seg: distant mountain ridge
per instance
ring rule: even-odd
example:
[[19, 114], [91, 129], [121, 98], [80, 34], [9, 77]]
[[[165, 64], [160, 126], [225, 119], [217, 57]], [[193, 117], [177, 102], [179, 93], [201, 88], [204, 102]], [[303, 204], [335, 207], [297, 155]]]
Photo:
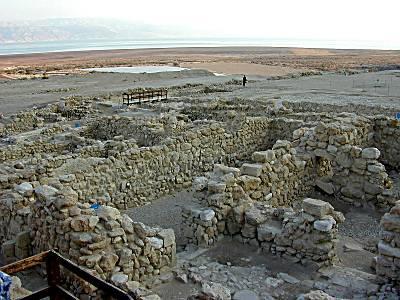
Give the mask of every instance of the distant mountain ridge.
[[162, 28], [152, 25], [130, 23], [125, 21], [105, 19], [46, 19], [48, 20], [13, 22], [0, 22], [0, 43], [38, 42], [46, 41], [75, 41], [79, 40], [116, 39], [145, 39], [170, 38], [180, 34], [176, 29], [170, 28]]

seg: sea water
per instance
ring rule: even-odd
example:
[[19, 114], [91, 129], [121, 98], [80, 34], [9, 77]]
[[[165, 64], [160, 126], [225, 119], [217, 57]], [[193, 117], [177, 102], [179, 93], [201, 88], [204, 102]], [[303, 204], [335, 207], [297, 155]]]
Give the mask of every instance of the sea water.
[[35, 53], [78, 51], [105, 50], [130, 49], [143, 49], [193, 47], [251, 46], [282, 47], [298, 47], [321, 48], [352, 49], [400, 49], [400, 45], [396, 44], [392, 44], [388, 41], [384, 42], [366, 41], [351, 41], [329, 40], [290, 39], [289, 39], [215, 39], [181, 40], [146, 40], [142, 41], [122, 40], [98, 40], [76, 41], [29, 42], [19, 43], [0, 43], [0, 55], [26, 54]]

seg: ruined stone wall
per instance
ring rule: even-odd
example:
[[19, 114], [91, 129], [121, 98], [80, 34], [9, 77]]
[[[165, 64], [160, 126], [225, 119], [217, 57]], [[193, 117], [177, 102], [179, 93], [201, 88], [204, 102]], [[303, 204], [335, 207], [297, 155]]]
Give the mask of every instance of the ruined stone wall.
[[35, 155], [43, 153], [60, 153], [63, 151], [68, 149], [68, 145], [59, 143], [50, 143], [47, 141], [36, 141], [32, 142], [28, 142], [18, 145], [11, 145], [0, 148], [0, 163], [3, 162], [13, 160], [18, 160]]
[[302, 128], [295, 131], [293, 135], [294, 139], [293, 145], [297, 147], [298, 151], [311, 154], [318, 158], [323, 160], [328, 164], [327, 171], [319, 174], [320, 178], [316, 181], [316, 185], [325, 192], [329, 194], [339, 194], [343, 200], [353, 203], [369, 201], [380, 207], [389, 207], [394, 200], [391, 196], [391, 183], [384, 166], [378, 160], [381, 152], [375, 148], [360, 148], [359, 146], [374, 144], [373, 124], [370, 120], [360, 117], [340, 123], [335, 122], [326, 124], [321, 122], [315, 127], [306, 129]]
[[394, 120], [386, 117], [375, 118], [374, 136], [375, 146], [380, 150], [382, 155], [381, 159], [386, 165], [396, 169], [400, 169], [400, 124]]
[[[319, 266], [332, 264], [335, 259], [335, 244], [337, 236], [337, 224], [344, 220], [343, 214], [334, 211], [329, 203], [313, 199], [304, 199], [303, 204], [304, 211], [295, 211], [291, 208], [273, 208], [271, 198], [257, 201], [251, 198], [252, 191], [240, 185], [240, 176], [241, 172], [235, 168], [229, 168], [217, 165], [213, 176], [208, 180], [203, 177], [197, 178], [194, 183], [194, 189], [199, 190], [207, 189], [204, 195], [207, 207], [198, 209], [187, 209], [183, 210], [184, 224], [184, 234], [189, 242], [205, 246], [211, 245], [224, 235], [229, 235], [243, 242], [252, 244], [272, 253], [286, 257], [296, 262], [308, 263], [312, 261]], [[256, 185], [264, 183], [253, 181]]]
[[390, 211], [383, 216], [380, 224], [382, 228], [381, 239], [378, 244], [378, 255], [376, 258], [376, 273], [384, 282], [389, 281], [395, 284], [400, 284], [400, 201], [397, 201]]
[[141, 205], [183, 186], [190, 186], [193, 177], [210, 170], [216, 162], [234, 162], [239, 159], [246, 159], [256, 149], [263, 148], [266, 142], [266, 138], [269, 134], [268, 129], [270, 124], [268, 119], [261, 118], [247, 119], [240, 130], [232, 134], [226, 133], [225, 129], [218, 124], [212, 124], [183, 134], [182, 136], [165, 140], [164, 144], [156, 146], [129, 149], [122, 151], [114, 151], [112, 156], [97, 158], [85, 159], [78, 157], [69, 159], [57, 167], [49, 162], [50, 167], [47, 172], [51, 176], [57, 174], [73, 174], [74, 178], [69, 184], [79, 191], [80, 200], [106, 196], [121, 208]]
[[81, 97], [77, 98], [72, 97], [70, 98], [55, 104], [50, 104], [42, 108], [36, 108], [0, 118], [0, 137], [4, 137], [32, 130], [41, 127], [46, 123], [51, 123], [65, 120], [65, 118], [72, 119], [80, 119], [95, 111], [92, 106], [92, 101]]
[[295, 112], [321, 112], [340, 113], [344, 112], [355, 113], [359, 115], [364, 115], [368, 116], [371, 115], [371, 111], [373, 110], [374, 115], [379, 114], [389, 116], [394, 116], [398, 109], [395, 108], [387, 107], [371, 106], [359, 104], [351, 104], [353, 103], [343, 105], [335, 104], [326, 104], [314, 102], [305, 102], [303, 101], [299, 102], [283, 101], [283, 105], [288, 108], [293, 110]]
[[[91, 206], [91, 204], [78, 202], [78, 194], [71, 188], [58, 183], [57, 187], [42, 185], [30, 189], [26, 187], [16, 200], [16, 195], [11, 194], [6, 198], [1, 199], [1, 205], [12, 204], [14, 208], [2, 206], [18, 216], [10, 219], [10, 227], [14, 227], [13, 222], [16, 222], [21, 210], [28, 211], [29, 217], [24, 224], [15, 224], [19, 227], [16, 233], [9, 229], [7, 239], [14, 238], [14, 241], [9, 241], [3, 244], [3, 254], [8, 255], [14, 254], [17, 258], [21, 258], [21, 251], [17, 248], [24, 243], [30, 251], [25, 253], [24, 257], [30, 254], [57, 248], [60, 254], [83, 266], [98, 276], [124, 288], [129, 281], [142, 281], [151, 276], [156, 275], [175, 264], [176, 247], [173, 229], [151, 228], [141, 223], [134, 222], [126, 215], [121, 214], [117, 209], [105, 205]], [[26, 230], [24, 234], [25, 240], [20, 237], [22, 228]], [[2, 238], [6, 238], [2, 231]]]
[[151, 118], [140, 119], [129, 117], [111, 116], [113, 117], [108, 117], [97, 119], [89, 123], [83, 134], [86, 137], [101, 140], [111, 140], [115, 137], [120, 136], [124, 139], [136, 139], [141, 146], [151, 146], [157, 144], [164, 135], [164, 129], [163, 124], [159, 122], [159, 119]]
[[24, 184], [16, 186], [14, 190], [9, 190], [0, 195], [0, 222], [5, 225], [0, 228], [0, 241], [3, 242], [15, 239], [19, 233], [30, 229], [30, 215], [31, 211], [30, 206], [34, 200], [32, 195], [33, 189], [32, 185], [28, 183], [24, 183]]
[[[209, 178], [203, 177], [196, 178], [193, 184], [194, 188], [199, 191], [207, 189], [208, 193], [206, 198], [207, 206], [213, 209], [217, 208], [216, 217], [220, 222], [216, 223], [211, 219], [205, 221], [212, 221], [213, 228], [211, 240], [214, 241], [218, 234], [235, 234], [240, 232], [240, 221], [232, 218], [232, 212], [240, 206], [240, 201], [257, 201], [274, 206], [290, 206], [299, 199], [312, 187], [315, 170], [312, 160], [304, 160], [298, 157], [288, 141], [277, 141], [272, 150], [254, 152], [252, 156], [256, 163], [244, 163], [240, 169], [221, 165], [214, 165], [214, 172], [210, 174]], [[190, 239], [203, 240], [202, 236], [204, 233], [201, 228], [202, 219], [200, 211], [196, 209], [183, 214], [188, 231], [186, 236]], [[206, 241], [210, 238], [207, 232]]]

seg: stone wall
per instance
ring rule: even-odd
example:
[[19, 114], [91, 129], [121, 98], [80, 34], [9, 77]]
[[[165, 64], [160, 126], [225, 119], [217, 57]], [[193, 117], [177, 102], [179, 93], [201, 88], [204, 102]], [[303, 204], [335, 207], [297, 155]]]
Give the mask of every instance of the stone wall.
[[136, 139], [138, 146], [153, 146], [161, 143], [161, 141], [167, 137], [171, 137], [181, 132], [185, 129], [188, 129], [188, 125], [182, 120], [178, 120], [176, 116], [171, 114], [167, 114], [160, 117], [151, 116], [138, 118], [139, 117], [127, 117], [115, 116], [100, 118], [90, 122], [84, 132], [83, 135], [91, 138], [103, 140], [111, 140], [116, 136], [121, 136], [124, 140], [129, 139]]
[[336, 122], [326, 124], [321, 122], [316, 126], [312, 128], [300, 128], [293, 133], [294, 139], [293, 143], [299, 152], [306, 153], [313, 155], [318, 159], [324, 162], [326, 171], [319, 174], [320, 178], [316, 182], [316, 186], [328, 194], [337, 194], [345, 201], [353, 203], [371, 202], [375, 205], [381, 207], [390, 207], [395, 200], [392, 195], [391, 182], [389, 178], [384, 165], [379, 162], [380, 152], [377, 148], [360, 148], [359, 146], [374, 144], [373, 128], [373, 123], [367, 119], [359, 117], [355, 119], [349, 120], [340, 123]]
[[376, 259], [376, 273], [384, 282], [389, 281], [395, 284], [400, 284], [400, 201], [397, 201], [390, 211], [383, 216], [381, 220], [381, 225], [382, 229], [381, 238], [378, 245], [378, 255]]
[[374, 115], [379, 114], [390, 116], [394, 116], [398, 110], [395, 108], [379, 106], [371, 106], [359, 104], [353, 104], [351, 103], [342, 105], [338, 104], [326, 104], [314, 102], [305, 102], [303, 101], [299, 102], [283, 101], [284, 106], [296, 112], [321, 112], [340, 113], [344, 112], [355, 113], [359, 115], [363, 115], [370, 116], [373, 109]]
[[375, 118], [374, 136], [375, 146], [380, 150], [382, 155], [381, 160], [387, 165], [393, 168], [400, 169], [400, 123], [392, 119], [385, 117]]
[[[237, 227], [241, 222], [233, 218], [232, 212], [241, 207], [241, 202], [245, 201], [244, 206], [255, 201], [261, 202], [275, 207], [280, 206], [290, 206], [303, 197], [313, 185], [314, 177], [314, 162], [310, 159], [304, 160], [296, 155], [296, 151], [290, 145], [289, 141], [277, 141], [272, 150], [253, 152], [254, 163], [244, 163], [240, 169], [217, 164], [214, 167], [214, 171], [209, 176], [196, 178], [193, 184], [195, 190], [200, 191], [207, 189], [207, 195], [203, 194], [205, 209], [197, 209], [185, 211], [183, 215], [188, 228], [187, 237], [201, 242], [203, 233], [198, 227], [213, 227], [212, 241], [219, 233], [236, 234], [241, 230]], [[208, 208], [214, 209], [217, 220], [223, 220], [215, 224], [214, 216], [207, 213]], [[203, 237], [207, 240], [211, 238], [208, 233]], [[204, 225], [202, 221], [210, 222], [213, 224]], [[205, 244], [211, 244], [207, 241]]]
[[[125, 289], [136, 281], [143, 281], [150, 277], [166, 271], [175, 264], [176, 256], [175, 232], [171, 229], [151, 228], [141, 223], [132, 221], [127, 215], [122, 214], [115, 208], [97, 203], [93, 204], [78, 202], [78, 194], [71, 188], [58, 183], [57, 187], [44, 185], [37, 186], [34, 190], [26, 188], [24, 193], [20, 194], [19, 201], [28, 201], [21, 204], [22, 208], [18, 210], [17, 203], [14, 198], [2, 199], [1, 204], [4, 205], [8, 203], [14, 207], [1, 207], [17, 214], [10, 217], [10, 228], [7, 233], [2, 232], [2, 238], [15, 238], [3, 243], [2, 250], [3, 254], [7, 259], [20, 258], [50, 249], [58, 249], [59, 253], [85, 268], [92, 273]], [[20, 210], [29, 211], [29, 218], [24, 219], [24, 224], [15, 224], [19, 227], [17, 232], [13, 232], [13, 223], [20, 219]], [[94, 293], [90, 286], [84, 286], [84, 293]], [[3, 216], [3, 225], [7, 221]], [[25, 227], [25, 232], [19, 232]], [[75, 291], [80, 294], [82, 290]]]
[[55, 104], [49, 104], [41, 108], [35, 108], [8, 116], [0, 117], [0, 137], [4, 137], [36, 129], [42, 127], [47, 123], [50, 123], [62, 121], [66, 119], [80, 119], [95, 111], [92, 106], [92, 100], [79, 97], [71, 97]]
[[51, 177], [67, 174], [73, 175], [73, 179], [69, 184], [79, 191], [80, 200], [86, 200], [106, 195], [113, 200], [117, 207], [122, 208], [138, 206], [185, 186], [190, 186], [193, 177], [210, 170], [215, 163], [222, 162], [234, 162], [247, 158], [257, 149], [263, 148], [269, 134], [268, 130], [270, 123], [268, 119], [262, 118], [247, 119], [238, 132], [228, 134], [221, 125], [216, 123], [186, 132], [179, 137], [166, 139], [163, 144], [151, 147], [132, 148], [116, 151], [106, 157], [99, 157], [85, 158], [78, 156], [69, 159], [57, 166], [48, 161], [48, 167], [46, 173]]
[[[252, 190], [246, 185], [240, 185], [243, 181], [241, 177], [250, 175], [242, 175], [239, 169], [216, 165], [214, 174], [210, 178], [200, 177], [194, 181], [194, 190], [208, 190], [201, 194], [204, 198], [206, 207], [198, 209], [187, 209], [183, 210], [184, 226], [184, 234], [189, 242], [204, 246], [209, 246], [225, 235], [233, 236], [240, 241], [260, 247], [264, 250], [290, 259], [295, 262], [309, 263], [311, 261], [319, 266], [332, 264], [335, 259], [335, 246], [337, 235], [337, 224], [344, 221], [343, 214], [335, 211], [329, 203], [313, 199], [306, 199], [302, 201], [303, 210], [295, 211], [291, 207], [277, 208], [280, 204], [288, 204], [298, 199], [295, 193], [288, 198], [286, 203], [280, 203], [272, 200], [273, 194], [261, 199], [257, 197], [261, 201], [257, 201], [251, 198]], [[254, 176], [251, 185], [268, 185], [267, 181], [263, 182]], [[289, 185], [288, 189], [295, 189], [295, 185]]]
[[0, 241], [4, 242], [8, 240], [13, 240], [17, 237], [19, 233], [26, 231], [30, 229], [31, 213], [30, 205], [34, 202], [32, 185], [28, 183], [22, 183], [24, 184], [17, 185], [14, 190], [8, 190], [0, 195], [0, 220], [1, 224], [8, 224], [0, 228]]

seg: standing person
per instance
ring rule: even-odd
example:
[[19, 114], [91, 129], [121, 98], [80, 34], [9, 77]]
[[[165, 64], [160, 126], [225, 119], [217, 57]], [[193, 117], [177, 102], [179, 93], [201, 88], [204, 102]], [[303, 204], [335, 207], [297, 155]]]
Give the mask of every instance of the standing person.
[[244, 74], [242, 81], [243, 86], [244, 88], [247, 82], [247, 79], [245, 75]]

